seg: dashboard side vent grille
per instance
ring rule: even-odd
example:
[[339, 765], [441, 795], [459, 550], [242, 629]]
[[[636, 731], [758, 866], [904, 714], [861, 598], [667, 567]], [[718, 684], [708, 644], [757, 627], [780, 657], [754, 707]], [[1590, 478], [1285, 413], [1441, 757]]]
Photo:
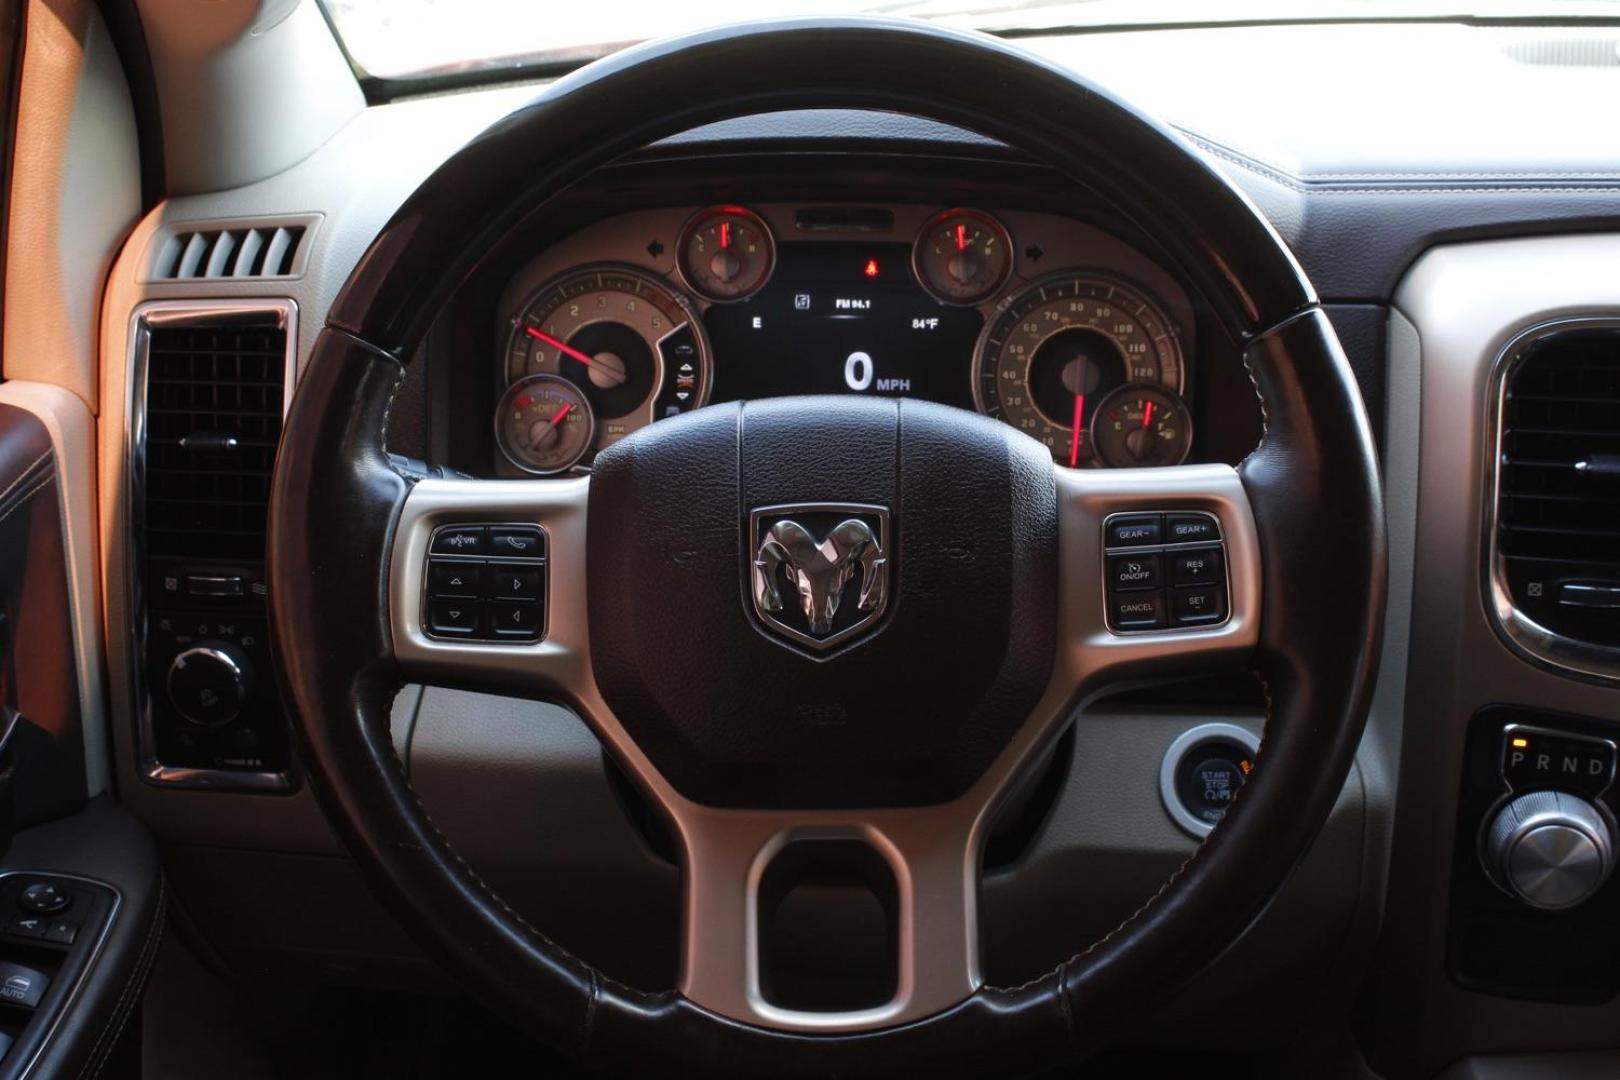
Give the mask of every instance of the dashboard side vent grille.
[[1497, 572], [1518, 611], [1551, 633], [1574, 641], [1608, 647], [1620, 646], [1620, 328], [1597, 328], [1549, 334], [1525, 349], [1507, 371], [1501, 388], [1494, 547]]
[[148, 329], [146, 368], [144, 500], [146, 552], [150, 558], [253, 560], [263, 559], [270, 483], [282, 422], [288, 338], [287, 324], [267, 311], [265, 319], [156, 323]]
[[145, 281], [179, 281], [288, 278], [303, 274], [306, 242], [313, 232], [312, 219], [287, 219], [257, 223], [210, 223], [167, 228], [153, 238], [152, 255]]
[[1509, 58], [1520, 63], [1538, 66], [1609, 68], [1620, 67], [1620, 39], [1586, 36], [1531, 39], [1511, 43], [1502, 50]]

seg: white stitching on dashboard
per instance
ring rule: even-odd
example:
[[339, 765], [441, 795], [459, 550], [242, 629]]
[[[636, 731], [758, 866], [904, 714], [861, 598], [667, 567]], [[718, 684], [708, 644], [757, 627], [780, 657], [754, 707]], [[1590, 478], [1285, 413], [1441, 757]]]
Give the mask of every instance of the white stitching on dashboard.
[[[1578, 172], [1522, 173], [1364, 173], [1321, 174], [1305, 178], [1297, 177], [1269, 164], [1228, 149], [1190, 131], [1181, 129], [1188, 139], [1207, 153], [1288, 188], [1298, 194], [1369, 194], [1392, 195], [1402, 194], [1433, 195], [1520, 193], [1576, 194], [1583, 193], [1620, 193], [1617, 177]], [[1387, 179], [1391, 184], [1344, 186], [1336, 181]], [[1439, 182], [1447, 178], [1469, 179], [1483, 183], [1449, 185]], [[1590, 182], [1558, 185], [1549, 182], [1558, 177]], [[1538, 184], [1517, 183], [1526, 180], [1550, 181]], [[1491, 180], [1503, 180], [1511, 183], [1493, 184]]]

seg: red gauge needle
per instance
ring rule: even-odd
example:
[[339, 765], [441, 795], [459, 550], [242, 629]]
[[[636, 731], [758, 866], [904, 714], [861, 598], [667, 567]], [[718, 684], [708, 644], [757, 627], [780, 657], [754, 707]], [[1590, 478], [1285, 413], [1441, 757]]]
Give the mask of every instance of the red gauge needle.
[[566, 403], [553, 417], [550, 421], [550, 427], [555, 428], [574, 410], [574, 403]]
[[958, 224], [956, 227], [956, 244], [958, 251], [964, 251], [967, 245], [965, 234], [965, 224]]
[[722, 221], [720, 225], [720, 245], [722, 249], [728, 249], [731, 245], [730, 225], [729, 222]]
[[592, 358], [588, 355], [545, 333], [530, 325], [524, 329], [528, 335], [558, 350], [563, 354], [588, 366], [592, 363]]
[[1150, 426], [1153, 409], [1153, 402], [1150, 400], [1145, 402], [1144, 415], [1142, 426], [1145, 429]]
[[1069, 465], [1072, 469], [1078, 466], [1079, 453], [1082, 437], [1085, 401], [1085, 396], [1082, 392], [1074, 397], [1073, 424], [1069, 456]]

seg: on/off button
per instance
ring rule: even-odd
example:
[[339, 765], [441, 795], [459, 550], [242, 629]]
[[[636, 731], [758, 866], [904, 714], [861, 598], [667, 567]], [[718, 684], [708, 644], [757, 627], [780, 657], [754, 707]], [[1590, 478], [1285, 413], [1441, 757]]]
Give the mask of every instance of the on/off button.
[[1108, 561], [1108, 587], [1114, 591], [1129, 591], [1155, 589], [1161, 585], [1161, 557], [1157, 554], [1127, 554], [1110, 557]]

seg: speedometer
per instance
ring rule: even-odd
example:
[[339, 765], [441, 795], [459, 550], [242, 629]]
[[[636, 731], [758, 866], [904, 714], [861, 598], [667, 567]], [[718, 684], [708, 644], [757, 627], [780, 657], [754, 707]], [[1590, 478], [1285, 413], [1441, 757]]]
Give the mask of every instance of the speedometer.
[[[710, 350], [692, 303], [657, 278], [639, 271], [612, 265], [577, 269], [542, 287], [511, 320], [505, 367], [508, 386], [533, 375], [555, 376], [577, 388], [596, 420], [589, 445], [581, 453], [588, 465], [589, 456], [653, 421], [704, 405], [711, 381]], [[497, 426], [510, 421], [504, 412], [497, 419]]]
[[1101, 463], [1087, 440], [1088, 403], [1094, 408], [1109, 391], [1136, 382], [1180, 392], [1183, 378], [1182, 356], [1176, 330], [1155, 303], [1140, 291], [1117, 280], [1095, 275], [1063, 274], [1034, 283], [1003, 301], [982, 332], [974, 358], [973, 391], [979, 411], [1007, 422], [1049, 446], [1057, 463], [1077, 468]]

